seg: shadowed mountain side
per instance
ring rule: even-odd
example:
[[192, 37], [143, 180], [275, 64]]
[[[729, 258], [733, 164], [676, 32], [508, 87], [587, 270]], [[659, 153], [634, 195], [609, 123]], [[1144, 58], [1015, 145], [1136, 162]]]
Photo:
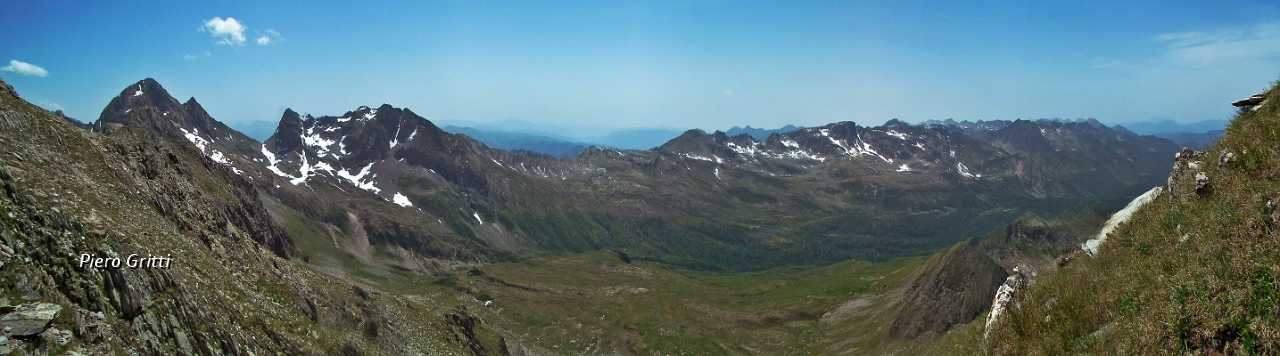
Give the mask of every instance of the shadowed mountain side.
[[1004, 282], [1008, 274], [987, 255], [965, 244], [954, 246], [950, 251], [927, 262], [923, 273], [911, 283], [911, 288], [903, 298], [903, 305], [889, 330], [888, 337], [892, 339], [911, 339], [925, 335], [935, 336], [943, 334], [954, 325], [967, 323], [983, 313], [989, 308], [998, 286]]

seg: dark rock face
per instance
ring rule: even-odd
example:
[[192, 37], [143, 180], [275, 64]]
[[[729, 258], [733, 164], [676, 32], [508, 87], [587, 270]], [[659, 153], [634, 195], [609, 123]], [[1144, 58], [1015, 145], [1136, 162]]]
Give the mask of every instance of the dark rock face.
[[971, 321], [987, 309], [997, 289], [1007, 277], [1005, 270], [982, 252], [967, 245], [958, 245], [940, 259], [935, 267], [926, 271], [917, 278], [903, 300], [904, 304], [889, 330], [888, 337], [892, 339], [912, 339], [925, 335], [936, 335], [944, 333], [954, 325]]

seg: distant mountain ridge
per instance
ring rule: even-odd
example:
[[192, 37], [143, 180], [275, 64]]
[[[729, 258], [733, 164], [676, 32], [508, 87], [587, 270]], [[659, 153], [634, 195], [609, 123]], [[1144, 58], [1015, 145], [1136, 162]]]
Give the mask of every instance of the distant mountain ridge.
[[1168, 119], [1157, 121], [1153, 120], [1148, 121], [1123, 123], [1118, 124], [1132, 131], [1141, 135], [1153, 135], [1181, 133], [1204, 133], [1214, 131], [1220, 131], [1225, 129], [1228, 123], [1226, 120], [1208, 120], [1192, 123], [1181, 123]]
[[559, 157], [572, 157], [589, 145], [581, 142], [572, 142], [553, 137], [535, 134], [517, 132], [485, 130], [468, 127], [461, 127], [449, 125], [440, 128], [446, 132], [454, 134], [463, 134], [482, 142], [491, 147], [508, 151], [523, 150]]
[[740, 127], [735, 126], [724, 132], [729, 136], [736, 136], [742, 134], [746, 134], [758, 140], [762, 140], [767, 139], [772, 133], [789, 133], [803, 128], [792, 125], [788, 124], [778, 129], [771, 130], [759, 128], [754, 128], [750, 126]]

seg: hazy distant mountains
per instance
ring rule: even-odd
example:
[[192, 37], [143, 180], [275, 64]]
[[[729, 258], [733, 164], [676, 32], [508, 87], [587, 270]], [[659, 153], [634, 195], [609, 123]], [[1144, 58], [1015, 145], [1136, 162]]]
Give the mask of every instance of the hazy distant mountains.
[[[581, 139], [572, 138], [535, 132], [530, 133], [524, 132], [500, 130], [488, 128], [464, 127], [453, 125], [441, 127], [444, 131], [455, 134], [464, 134], [491, 147], [510, 151], [523, 150], [560, 157], [573, 157], [589, 146], [608, 147], [623, 150], [648, 150], [659, 146], [683, 134], [684, 130], [661, 128], [646, 128], [617, 130], [604, 135], [591, 136]], [[792, 125], [787, 125], [781, 128], [772, 130], [750, 127], [734, 127], [725, 132], [730, 136], [745, 134], [762, 141], [774, 133], [789, 133], [802, 128]]]
[[1206, 120], [1194, 123], [1183, 124], [1170, 120], [1151, 119], [1143, 122], [1125, 123], [1119, 125], [1141, 135], [1152, 135], [1171, 140], [1180, 146], [1189, 147], [1196, 150], [1203, 150], [1222, 137], [1223, 131], [1229, 122], [1225, 120]]
[[[1111, 127], [1121, 130], [1126, 130], [1139, 135], [1154, 136], [1171, 140], [1179, 146], [1187, 147], [1197, 150], [1203, 150], [1222, 137], [1223, 131], [1228, 122], [1224, 120], [1208, 120], [1185, 124], [1166, 119], [1152, 119], [1142, 122], [1121, 123]], [[976, 122], [966, 121], [956, 121], [949, 119], [944, 121], [940, 120], [931, 120], [921, 123], [926, 125], [931, 124], [949, 125], [967, 129], [983, 131], [1001, 129], [1010, 121], [997, 120], [989, 121], [980, 120]], [[1065, 122], [1086, 123], [1096, 128], [1104, 128], [1108, 126], [1090, 118], [1086, 119], [1065, 120], [1057, 119], [1041, 119], [1036, 122], [1049, 122], [1056, 121]]]
[[759, 128], [754, 128], [748, 125], [744, 129], [736, 126], [726, 131], [726, 135], [731, 136], [737, 136], [741, 134], [746, 134], [758, 140], [766, 140], [772, 133], [784, 134], [799, 130], [803, 128], [792, 125], [787, 125], [775, 130], [770, 130]]
[[[508, 120], [509, 130], [485, 124], [457, 125], [447, 125], [440, 128], [451, 134], [464, 134], [491, 147], [509, 151], [522, 150], [559, 157], [573, 157], [589, 146], [608, 147], [623, 150], [633, 149], [646, 150], [657, 147], [682, 134], [684, 130], [665, 128], [645, 128], [618, 130], [603, 134], [573, 137], [548, 133], [532, 129], [537, 124], [516, 120]], [[1171, 140], [1177, 145], [1201, 150], [1221, 138], [1227, 120], [1207, 120], [1194, 123], [1181, 123], [1166, 119], [1152, 119], [1147, 121], [1123, 123], [1116, 125], [1139, 135], [1150, 135]], [[264, 141], [274, 133], [278, 123], [266, 121], [256, 121], [249, 123], [232, 123], [233, 128], [258, 141]], [[724, 132], [730, 137], [746, 134], [757, 140], [764, 140], [774, 133], [784, 134], [803, 129], [792, 124], [772, 130], [748, 126], [731, 128]], [[922, 124], [947, 124], [972, 129], [980, 128], [995, 129], [988, 127], [1005, 121], [960, 122], [931, 120]], [[1095, 120], [1076, 120], [1098, 126], [1107, 126]]]
[[1142, 135], [1156, 135], [1172, 133], [1182, 133], [1186, 132], [1195, 133], [1203, 133], [1213, 131], [1220, 131], [1224, 129], [1229, 122], [1225, 120], [1207, 120], [1194, 123], [1181, 124], [1172, 120], [1165, 119], [1158, 121], [1160, 119], [1152, 119], [1144, 122], [1121, 123], [1120, 125], [1133, 132]]

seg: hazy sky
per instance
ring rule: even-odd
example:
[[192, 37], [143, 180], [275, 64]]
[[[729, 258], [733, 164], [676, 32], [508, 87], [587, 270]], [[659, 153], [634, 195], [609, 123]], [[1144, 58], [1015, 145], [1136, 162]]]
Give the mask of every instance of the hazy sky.
[[911, 122], [933, 119], [1095, 118], [1110, 123], [1166, 118], [1184, 122], [1228, 118], [1233, 111], [1228, 103], [1265, 89], [1280, 76], [1280, 2], [1274, 1], [1007, 1], [763, 2], [713, 1], [636, 2], [428, 2], [289, 2], [285, 4], [224, 5], [181, 1], [132, 2], [0, 1], [0, 76], [28, 100], [90, 122], [125, 85], [153, 76], [181, 101], [194, 95], [214, 117], [226, 122], [277, 121], [284, 106], [316, 115], [337, 115], [362, 105], [407, 107], [432, 121], [490, 122], [513, 118], [554, 125], [725, 129], [737, 125], [775, 128], [785, 124], [816, 125], [845, 120], [877, 125], [895, 117]]

